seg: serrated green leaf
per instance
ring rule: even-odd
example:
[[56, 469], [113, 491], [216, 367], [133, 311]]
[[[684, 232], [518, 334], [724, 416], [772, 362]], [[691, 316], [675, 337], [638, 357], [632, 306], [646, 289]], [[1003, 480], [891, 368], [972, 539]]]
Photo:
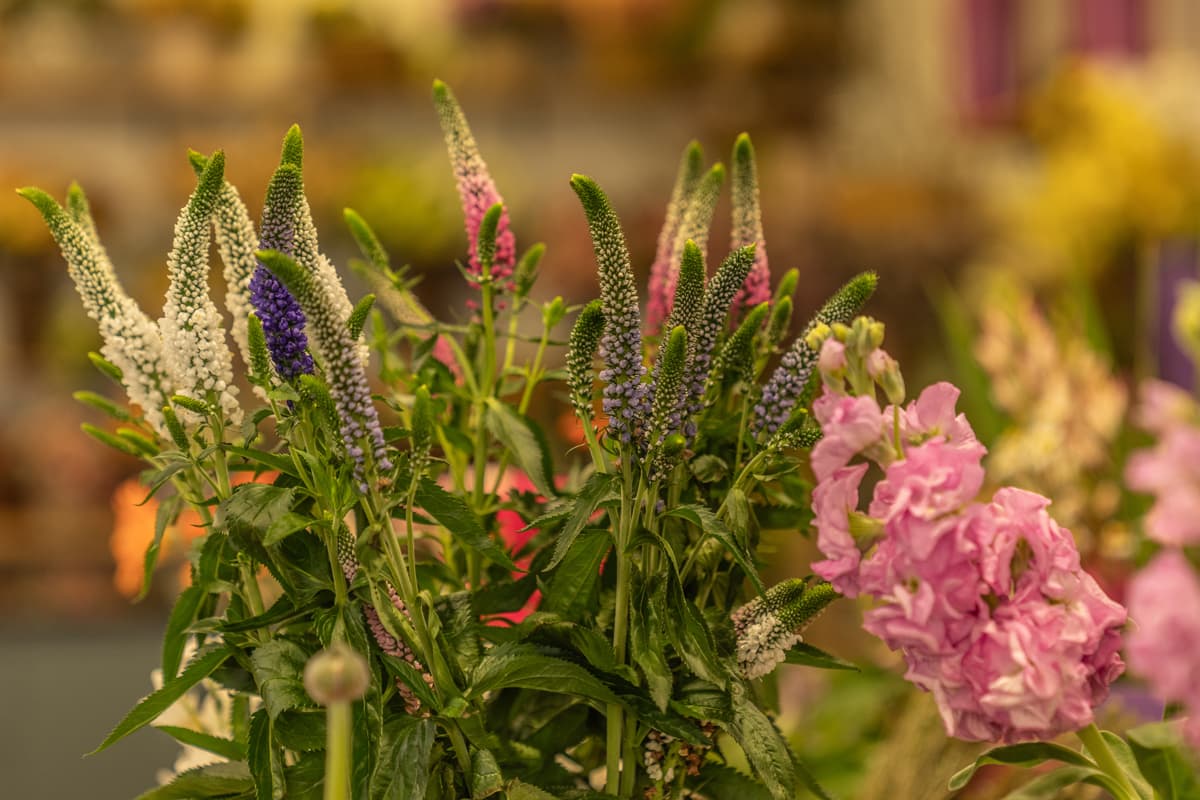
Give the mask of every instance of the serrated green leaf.
[[370, 800], [424, 800], [429, 779], [430, 757], [436, 732], [434, 720], [399, 717], [390, 719], [385, 723], [380, 748], [380, 758], [370, 783]]
[[283, 769], [283, 764], [274, 741], [272, 721], [265, 709], [260, 709], [252, 715], [249, 728], [246, 760], [254, 783], [256, 800], [281, 800], [286, 790], [286, 781]]
[[416, 503], [440, 524], [452, 533], [457, 540], [472, 550], [511, 571], [517, 569], [506, 551], [488, 536], [476, 514], [461, 497], [451, 494], [428, 478], [424, 478], [417, 484]]
[[468, 697], [478, 697], [486, 692], [513, 687], [552, 692], [577, 696], [597, 704], [621, 703], [616, 695], [585, 669], [575, 664], [520, 647], [500, 646], [488, 652], [474, 671]]
[[143, 566], [142, 585], [134, 601], [138, 602], [146, 597], [151, 587], [152, 578], [157, 562], [162, 540], [167, 527], [174, 522], [177, 517], [183, 501], [179, 495], [173, 495], [160, 503], [156, 512], [154, 538], [147, 548], [143, 558]]
[[785, 657], [786, 663], [806, 666], [821, 669], [860, 671], [859, 667], [851, 663], [804, 642], [800, 642], [788, 651]]
[[1031, 742], [997, 747], [982, 754], [971, 764], [953, 775], [949, 780], [948, 787], [951, 791], [956, 791], [966, 786], [977, 770], [984, 765], [993, 764], [1002, 764], [1027, 768], [1052, 760], [1075, 766], [1096, 768], [1096, 764], [1081, 753], [1061, 745], [1047, 742]]
[[731, 694], [733, 718], [729, 731], [743, 751], [758, 777], [776, 800], [793, 800], [796, 792], [796, 775], [793, 756], [781, 734], [754, 701], [742, 685], [734, 683]]
[[322, 709], [314, 709], [292, 709], [281, 712], [272, 723], [272, 730], [274, 738], [282, 747], [299, 752], [312, 752], [326, 749], [326, 712]]
[[202, 649], [177, 678], [164, 683], [163, 687], [149, 695], [137, 704], [90, 755], [103, 751], [116, 742], [153, 721], [190, 689], [222, 665], [232, 652], [226, 646], [215, 646]]
[[544, 467], [546, 457], [541, 443], [530, 427], [530, 423], [510, 406], [491, 396], [487, 401], [485, 422], [488, 430], [508, 449], [518, 467], [525, 472], [540, 494], [546, 498], [554, 497], [557, 493], [549, 480]]
[[[663, 628], [666, 621], [659, 618], [655, 606], [662, 603], [655, 603], [652, 594], [652, 588], [643, 583], [635, 588], [629, 616], [629, 631], [632, 660], [645, 677], [648, 691], [659, 711], [665, 711], [670, 700], [673, 686], [673, 676], [666, 658], [666, 634]], [[660, 581], [658, 588], [659, 594], [663, 591]]]
[[276, 544], [291, 535], [308, 528], [317, 521], [304, 514], [289, 511], [271, 521], [264, 533], [262, 541], [264, 546], [270, 546]]
[[555, 796], [533, 785], [517, 780], [515, 780], [507, 786], [507, 792], [508, 800], [559, 800]]
[[607, 473], [594, 473], [580, 490], [575, 499], [570, 515], [558, 535], [553, 556], [546, 569], [551, 570], [561, 562], [596, 510], [604, 503], [620, 498], [616, 492], [619, 476]]
[[155, 729], [163, 732], [180, 742], [215, 754], [232, 761], [244, 760], [246, 756], [246, 751], [244, 747], [233, 740], [177, 726], [155, 725]]
[[256, 649], [251, 656], [251, 670], [271, 719], [277, 718], [281, 712], [294, 708], [311, 706], [312, 702], [308, 697], [303, 685], [303, 672], [309, 656], [299, 645], [286, 639], [276, 638]]
[[772, 795], [761, 783], [731, 767], [713, 763], [704, 765], [698, 778], [688, 785], [705, 796], [716, 798], [737, 798], [737, 800], [772, 800]]
[[206, 595], [199, 587], [190, 586], [179, 595], [169, 617], [163, 640], [162, 663], [164, 681], [169, 681], [177, 675], [181, 659], [186, 646], [187, 630], [195, 620], [198, 609]]
[[471, 756], [471, 769], [470, 784], [472, 800], [482, 800], [495, 795], [504, 790], [503, 779], [497, 760], [490, 750], [484, 749], [474, 749]]
[[608, 531], [588, 530], [579, 535], [575, 544], [557, 566], [550, 581], [550, 586], [542, 601], [542, 606], [546, 611], [555, 612], [567, 619], [577, 619], [592, 609], [595, 590], [600, 578], [599, 569], [612, 545]]
[[751, 580], [760, 594], [766, 592], [750, 557], [736, 540], [727, 526], [709, 509], [699, 505], [690, 504], [677, 507], [666, 512], [664, 516], [686, 519], [701, 529], [706, 536], [713, 536], [721, 543]]
[[[290, 514], [295, 500], [295, 488], [256, 483], [246, 483], [235, 488], [230, 497], [220, 504], [217, 517], [235, 539], [249, 540], [265, 546], [273, 526]], [[278, 530], [272, 544], [280, 541], [287, 534], [281, 535]], [[289, 528], [289, 522], [281, 523], [284, 529]], [[294, 532], [306, 526], [287, 531]]]
[[171, 783], [151, 790], [139, 796], [136, 800], [201, 800], [205, 798], [232, 797], [253, 790], [253, 783], [248, 766], [243, 762], [222, 762], [186, 771], [177, 776]]

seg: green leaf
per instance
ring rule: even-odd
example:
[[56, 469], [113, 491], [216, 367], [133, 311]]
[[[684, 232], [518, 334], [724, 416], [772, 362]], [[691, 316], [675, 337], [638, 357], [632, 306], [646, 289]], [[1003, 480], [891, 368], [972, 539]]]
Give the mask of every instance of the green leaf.
[[1156, 800], [1154, 791], [1139, 770], [1137, 762], [1129, 744], [1119, 735], [1110, 731], [1102, 730], [1101, 735], [1107, 743], [1114, 757], [1132, 784], [1142, 800]]
[[1183, 800], [1200, 796], [1200, 772], [1190, 763], [1175, 727], [1171, 723], [1157, 722], [1136, 727], [1126, 732], [1130, 748], [1141, 772], [1163, 800]]
[[178, 495], [173, 495], [160, 503], [156, 512], [154, 538], [144, 554], [143, 563], [143, 576], [141, 589], [135, 598], [135, 602], [144, 599], [151, 587], [152, 578], [157, 562], [162, 540], [167, 527], [174, 522], [178, 515], [182, 504], [182, 498]]
[[476, 749], [472, 752], [470, 784], [472, 800], [481, 800], [495, 795], [503, 790], [503, 778], [497, 761], [494, 755], [488, 749]]
[[290, 511], [272, 521], [264, 533], [262, 541], [265, 546], [270, 546], [297, 532], [307, 529], [316, 522], [312, 517]]
[[103, 751], [116, 742], [153, 721], [190, 689], [222, 665], [231, 653], [224, 645], [202, 649], [178, 677], [164, 683], [163, 687], [149, 695], [137, 704], [90, 755]]
[[436, 732], [434, 720], [408, 717], [394, 717], [385, 723], [380, 748], [380, 758], [370, 783], [370, 800], [424, 800], [429, 779], [430, 756]]
[[[234, 539], [266, 545], [268, 535], [276, 524], [288, 517], [295, 502], [295, 489], [259, 483], [248, 483], [235, 487], [230, 497], [219, 505], [218, 518]], [[280, 541], [286, 534], [280, 535], [280, 529], [275, 529], [274, 542]], [[282, 522], [284, 528], [289, 527], [289, 522]]]
[[996, 747], [980, 755], [974, 762], [951, 777], [948, 785], [949, 791], [956, 791], [965, 787], [977, 770], [984, 765], [993, 764], [1002, 764], [1027, 768], [1038, 765], [1047, 761], [1056, 760], [1070, 765], [1095, 768], [1096, 764], [1081, 753], [1061, 745], [1047, 742], [1030, 742]]
[[118, 406], [109, 399], [91, 391], [75, 391], [72, 396], [75, 400], [96, 409], [118, 421], [125, 422], [132, 421], [132, 417], [128, 411]]
[[515, 779], [507, 788], [507, 794], [508, 800], [559, 800], [555, 796], [533, 785]]
[[587, 670], [575, 664], [520, 647], [501, 646], [493, 649], [482, 660], [474, 671], [472, 684], [468, 692], [468, 697], [478, 697], [489, 691], [513, 687], [560, 693], [581, 697], [599, 704], [620, 703], [619, 699]]
[[170, 615], [163, 641], [162, 664], [164, 681], [169, 681], [177, 675], [187, 639], [187, 630], [195, 620], [197, 613], [206, 593], [197, 586], [189, 586], [178, 597]]
[[737, 798], [737, 800], [772, 800], [772, 794], [760, 783], [731, 767], [713, 763], [704, 765], [696, 782], [689, 785], [707, 797], [720, 798]]
[[666, 622], [658, 617], [655, 606], [662, 604], [653, 602], [650, 587], [644, 583], [635, 587], [633, 601], [630, 608], [629, 622], [630, 648], [633, 661], [645, 677], [650, 696], [659, 711], [665, 711], [671, 697], [673, 682], [672, 672], [666, 658], [666, 635], [663, 629]]
[[199, 800], [203, 798], [232, 797], [253, 790], [253, 783], [248, 766], [242, 762], [222, 762], [193, 769], [180, 774], [169, 784], [149, 791], [139, 796], [137, 800]]
[[696, 676], [720, 686], [725, 686], [728, 679], [728, 671], [716, 654], [716, 644], [707, 623], [691, 600], [685, 596], [678, 578], [670, 573], [667, 578], [669, 595], [668, 604], [672, 618], [659, 620], [667, 632], [669, 638], [676, 651]]
[[[280, 713], [272, 724], [273, 737], [282, 747], [299, 752], [310, 752], [322, 750], [326, 747], [326, 712], [322, 709], [291, 709]], [[264, 709], [255, 713], [266, 713]]]
[[[1060, 791], [1069, 786], [1080, 783], [1096, 783], [1097, 779], [1108, 779], [1101, 771], [1093, 767], [1073, 766], [1064, 766], [1036, 778], [1004, 796], [1003, 800], [1053, 800], [1062, 796]], [[1107, 787], [1102, 781], [1100, 785]]]
[[554, 497], [557, 493], [547, 476], [544, 465], [546, 458], [541, 442], [531, 429], [530, 423], [510, 406], [493, 397], [488, 397], [485, 421], [487, 429], [511, 452], [515, 462], [527, 475], [542, 496], [548, 498]]
[[611, 537], [606, 531], [588, 530], [579, 535], [575, 544], [553, 573], [548, 590], [544, 596], [541, 604], [544, 610], [557, 613], [568, 619], [577, 619], [595, 608], [593, 600], [599, 579], [600, 567], [611, 547]]
[[821, 669], [860, 671], [859, 667], [851, 663], [804, 642], [800, 642], [788, 651], [785, 658], [786, 663], [801, 665]]
[[690, 504], [677, 507], [667, 512], [662, 516], [683, 518], [691, 522], [702, 530], [706, 536], [710, 535], [717, 539], [730, 553], [736, 562], [746, 573], [760, 594], [765, 593], [765, 589], [749, 555], [741, 547], [725, 524], [709, 509], [699, 505]]
[[155, 725], [154, 728], [163, 732], [180, 742], [218, 755], [233, 761], [244, 760], [246, 756], [245, 748], [235, 741], [186, 728], [175, 726]]
[[281, 712], [293, 708], [311, 706], [312, 702], [308, 697], [303, 685], [303, 672], [309, 656], [296, 644], [286, 639], [276, 638], [255, 650], [251, 657], [251, 671], [258, 686], [265, 706], [272, 720], [278, 717]]
[[281, 758], [273, 740], [273, 724], [265, 709], [260, 709], [252, 715], [249, 729], [247, 749], [247, 761], [255, 785], [256, 800], [281, 800], [286, 789], [286, 782]]
[[793, 800], [796, 792], [796, 775], [792, 755], [783, 737], [741, 684], [735, 683], [731, 686], [733, 718], [729, 731], [742, 749], [756, 774], [776, 800]]
[[476, 514], [461, 497], [451, 494], [428, 478], [423, 478], [417, 486], [415, 496], [417, 504], [441, 525], [451, 532], [458, 541], [477, 553], [510, 571], [515, 571], [516, 567], [505, 550], [488, 536]]
[[620, 498], [616, 490], [619, 480], [619, 475], [607, 473], [594, 473], [583, 486], [576, 497], [570, 515], [558, 535], [553, 557], [545, 569], [553, 569], [567, 554], [576, 538], [582, 531], [594, 513], [603, 503]]
[[80, 426], [83, 432], [105, 445], [127, 455], [137, 458], [141, 458], [142, 454], [141, 448], [127, 440], [96, 427], [88, 423], [84, 423]]

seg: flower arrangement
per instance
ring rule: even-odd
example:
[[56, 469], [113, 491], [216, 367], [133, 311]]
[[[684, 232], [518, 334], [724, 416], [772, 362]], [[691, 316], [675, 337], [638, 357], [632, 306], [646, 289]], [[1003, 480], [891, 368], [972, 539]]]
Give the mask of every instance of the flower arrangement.
[[[304, 192], [302, 134], [288, 131], [257, 227], [226, 174], [223, 154], [190, 156], [199, 181], [177, 223], [163, 317], [155, 323], [123, 291], [77, 185], [62, 206], [37, 188], [20, 190], [43, 214], [105, 344], [91, 361], [126, 389], [130, 408], [89, 393], [78, 397], [118, 423], [84, 431], [148, 464], [142, 479], [159, 504], [142, 580], [149, 582], [164, 531], [187, 509], [205, 529], [190, 552], [190, 583], [177, 598], [164, 637], [161, 682], [96, 748], [102, 750], [149, 723], [209, 757], [142, 797], [453, 798], [792, 798], [802, 790], [829, 797], [776, 728], [762, 679], [784, 662], [822, 669], [850, 666], [802, 639], [806, 626], [839, 596], [873, 598], [864, 626], [907, 659], [909, 680], [933, 695], [950, 736], [1003, 743], [953, 780], [962, 787], [980, 764], [1060, 760], [1068, 766], [1035, 780], [1045, 786], [1089, 781], [1125, 800], [1145, 798], [1171, 740], [1128, 743], [1094, 726], [1094, 710], [1124, 667], [1118, 653], [1126, 613], [1082, 570], [1072, 537], [1048, 516], [1046, 497], [1010, 488], [981, 503], [983, 453], [949, 383], [930, 386], [908, 405], [900, 366], [882, 349], [883, 325], [859, 314], [877, 286], [874, 273], [852, 276], [792, 341], [787, 339], [799, 275], [789, 271], [771, 291], [751, 139], [739, 136], [731, 158], [733, 210], [731, 251], [709, 276], [708, 233], [725, 173], [693, 143], [685, 149], [651, 271], [644, 316], [621, 222], [598, 183], [585, 175], [571, 177], [594, 245], [600, 295], [563, 331], [570, 308], [561, 297], [539, 304], [531, 297], [544, 247], [519, 252], [510, 219], [452, 92], [439, 81], [432, 91], [462, 202], [468, 246], [461, 273], [475, 290], [463, 324], [437, 322], [358, 213], [344, 213], [374, 293], [353, 304], [319, 242]], [[757, 573], [761, 529], [807, 531], [813, 513], [821, 561], [768, 588]], [[528, 409], [538, 387], [562, 383], [581, 424], [585, 458], [559, 459]], [[208, 294], [211, 240], [222, 259], [230, 332], [252, 394], [240, 393], [223, 318]], [[181, 703], [219, 718], [201, 729], [174, 723]], [[1043, 741], [1078, 730], [1084, 752]], [[862, 482], [877, 467], [871, 502], [860, 511]], [[372, 354], [379, 365], [378, 396], [367, 377]], [[565, 334], [565, 369], [549, 368]]]

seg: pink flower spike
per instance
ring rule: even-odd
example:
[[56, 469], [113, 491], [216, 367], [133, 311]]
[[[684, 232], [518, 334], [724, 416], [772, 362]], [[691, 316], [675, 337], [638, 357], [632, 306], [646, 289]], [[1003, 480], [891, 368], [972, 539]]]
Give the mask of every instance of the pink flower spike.
[[[435, 81], [433, 92], [458, 189], [463, 210], [468, 241], [469, 267], [473, 275], [481, 274], [481, 267], [478, 257], [478, 231], [483, 217], [491, 207], [503, 201], [480, 154], [465, 117], [450, 88], [440, 81]], [[507, 290], [512, 289], [512, 276], [516, 258], [515, 238], [509, 226], [508, 212], [506, 208], [501, 213], [496, 230], [496, 245], [491, 274], [499, 286]]]
[[1138, 407], [1135, 414], [1135, 422], [1145, 430], [1153, 433], [1164, 434], [1169, 430], [1192, 419], [1196, 410], [1194, 401], [1188, 393], [1174, 384], [1160, 380], [1147, 380], [1139, 388]]
[[1159, 554], [1131, 580], [1128, 591], [1129, 610], [1136, 626], [1127, 638], [1126, 649], [1131, 669], [1146, 679], [1156, 696], [1166, 702], [1183, 702], [1194, 719], [1200, 719], [1200, 686], [1197, 681], [1200, 670], [1200, 579], [1181, 552], [1169, 550]]

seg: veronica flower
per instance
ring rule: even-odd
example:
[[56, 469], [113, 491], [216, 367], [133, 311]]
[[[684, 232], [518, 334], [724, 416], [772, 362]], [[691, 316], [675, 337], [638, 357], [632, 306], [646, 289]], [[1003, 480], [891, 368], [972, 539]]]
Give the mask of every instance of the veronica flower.
[[[250, 282], [258, 264], [255, 253], [259, 245], [256, 232], [245, 205], [236, 187], [226, 180], [218, 196], [213, 219], [214, 239], [224, 267], [223, 276], [226, 288], [225, 305], [232, 319], [231, 334], [247, 366], [251, 364], [247, 319], [252, 308]], [[200, 153], [191, 150], [188, 157], [198, 175], [202, 174], [209, 160]]]
[[[473, 275], [481, 275], [481, 266], [478, 256], [478, 233], [481, 221], [489, 208], [503, 201], [480, 154], [464, 114], [450, 88], [440, 80], [433, 83], [433, 95], [452, 165], [463, 210], [468, 241], [468, 264]], [[515, 239], [509, 224], [508, 212], [504, 209], [496, 227], [495, 250], [490, 270], [493, 280], [504, 290], [513, 290], [513, 271], [516, 261]]]
[[628, 251], [619, 221], [603, 191], [591, 178], [575, 174], [571, 180], [572, 187], [580, 199], [587, 217], [598, 265], [602, 304], [606, 323], [600, 343], [600, 354], [607, 367], [598, 376], [605, 382], [603, 406], [609, 421], [609, 430], [623, 444], [642, 443], [650, 408], [650, 391], [643, 379], [647, 371], [642, 359], [639, 304]]
[[754, 409], [755, 415], [753, 426], [755, 432], [773, 434], [785, 423], [803, 394], [816, 365], [818, 353], [805, 340], [818, 324], [830, 325], [836, 322], [848, 322], [873, 293], [877, 283], [877, 275], [868, 271], [857, 276], [846, 284], [823, 306], [814, 319], [796, 339], [763, 389], [761, 397]]
[[[284, 380], [290, 382], [300, 375], [313, 373], [314, 366], [305, 331], [305, 316], [300, 305], [279, 279], [256, 258], [257, 267], [250, 282], [251, 299], [257, 314], [261, 320], [269, 353], [276, 372]], [[302, 188], [299, 170], [294, 165], [284, 164], [274, 173], [268, 188], [261, 223], [261, 249], [270, 249], [288, 255], [293, 252], [295, 218]]]
[[771, 310], [769, 303], [764, 302], [753, 308], [724, 343], [718, 356], [714, 361], [706, 383], [708, 387], [719, 387], [731, 384], [737, 381], [748, 383], [753, 379], [754, 369], [754, 340]]
[[731, 249], [735, 250], [748, 245], [755, 245], [754, 262], [743, 285], [732, 302], [732, 314], [736, 318], [743, 310], [771, 300], [769, 267], [760, 209], [757, 173], [753, 147], [748, 134], [744, 133], [737, 138], [734, 146], [732, 162], [732, 210]]
[[739, 667], [747, 678], [753, 679], [769, 674], [786, 658], [786, 652], [801, 641], [800, 630], [838, 596], [829, 584], [823, 583], [807, 586], [802, 579], [789, 579], [778, 584], [735, 611], [731, 616], [737, 642], [736, 653]]
[[340, 421], [343, 441], [347, 454], [355, 463], [355, 474], [361, 489], [366, 490], [366, 475], [371, 464], [382, 470], [391, 469], [377, 412], [373, 404], [363, 362], [360, 358], [356, 342], [344, 320], [340, 318], [329, 296], [327, 285], [306, 271], [289, 257], [276, 251], [259, 251], [258, 257], [267, 268], [282, 281], [304, 310], [313, 334], [313, 339], [324, 356], [323, 368]]
[[[689, 239], [685, 244], [675, 289], [675, 300], [664, 330], [668, 337], [676, 327], [681, 327], [691, 338], [700, 327], [702, 307], [705, 291], [705, 267], [703, 254], [695, 243]], [[658, 430], [659, 439], [680, 429], [682, 420], [687, 419], [690, 426], [690, 415], [685, 416], [686, 408], [686, 399], [681, 390], [687, 378], [691, 358], [690, 349], [682, 353], [678, 367], [681, 371], [677, 378], [677, 385], [667, 388], [663, 384], [664, 359], [669, 350], [665, 335], [656, 357], [650, 390], [654, 396], [654, 403], [669, 402], [673, 420], [670, 430]], [[658, 439], [650, 444], [659, 444]]]
[[103, 342], [101, 355], [121, 370], [121, 379], [130, 401], [140, 407], [148, 423], [163, 436], [167, 435], [162, 409], [173, 390], [158, 328], [121, 287], [106, 253], [96, 237], [83, 191], [73, 185], [68, 197], [69, 214], [44, 192], [33, 187], [21, 189], [19, 193], [37, 207], [60, 248], [72, 279], [89, 316], [97, 321]]
[[654, 309], [651, 313], [651, 330], [657, 328], [654, 319], [660, 308], [664, 317], [670, 314], [673, 307], [681, 259], [687, 241], [694, 242], [702, 257], [706, 251], [709, 231], [724, 178], [724, 166], [718, 163], [711, 168], [697, 183], [691, 195], [676, 233], [676, 240], [671, 254], [670, 267], [659, 291], [652, 295], [648, 302], [648, 309]]
[[681, 324], [671, 330], [668, 337], [660, 347], [659, 370], [654, 390], [649, 446], [651, 457], [651, 479], [661, 478], [669, 469], [677, 452], [667, 452], [668, 448], [664, 446], [667, 438], [681, 430], [683, 407], [681, 400], [687, 363], [687, 332]]
[[[311, 211], [301, 183], [294, 199], [292, 226], [292, 255], [296, 263], [305, 268], [319, 286], [328, 306], [327, 311], [339, 320], [344, 327], [349, 323], [353, 307], [337, 272], [332, 263], [320, 250], [317, 231], [312, 219]], [[292, 165], [300, 176], [303, 157], [303, 142], [301, 132], [298, 126], [293, 125], [285, 137], [280, 166]], [[369, 360], [369, 348], [361, 334], [357, 339], [355, 348], [359, 359], [365, 365]], [[317, 355], [327, 360], [332, 357], [321, 350], [321, 341], [318, 336], [311, 344]]]
[[647, 325], [654, 331], [666, 318], [669, 312], [667, 288], [679, 254], [677, 250], [678, 233], [689, 203], [702, 174], [703, 166], [703, 154], [700, 144], [693, 140], [684, 150], [657, 243], [655, 259], [650, 268], [647, 309]]
[[567, 359], [568, 384], [572, 406], [581, 420], [590, 421], [593, 414], [593, 362], [605, 325], [605, 319], [601, 300], [594, 300], [582, 309], [573, 327], [569, 339]]
[[213, 393], [222, 412], [236, 423], [240, 421], [241, 411], [236, 399], [237, 388], [233, 384], [232, 354], [225, 341], [223, 320], [208, 293], [210, 224], [223, 185], [224, 155], [219, 151], [210, 158], [199, 180], [198, 185], [178, 218], [172, 250], [168, 257], [169, 284], [162, 316], [159, 322], [165, 358], [177, 392], [203, 401]]
[[[688, 373], [686, 380], [687, 392], [684, 403], [686, 419], [690, 420], [702, 408], [705, 384], [709, 374], [712, 358], [712, 352], [718, 337], [725, 325], [731, 301], [742, 285], [753, 263], [754, 249], [753, 244], [730, 253], [718, 269], [706, 289], [695, 333], [690, 343]], [[689, 429], [686, 434], [693, 435], [695, 430]]]

